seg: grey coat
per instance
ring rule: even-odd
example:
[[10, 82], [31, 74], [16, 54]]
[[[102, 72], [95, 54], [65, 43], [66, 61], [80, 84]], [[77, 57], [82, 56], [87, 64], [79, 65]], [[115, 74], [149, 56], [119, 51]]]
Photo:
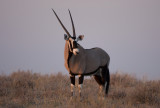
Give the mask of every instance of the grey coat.
[[80, 51], [78, 52], [81, 52], [77, 55], [71, 54], [69, 54], [69, 44], [66, 40], [64, 54], [65, 62], [65, 66], [69, 73], [77, 75], [88, 75], [98, 72], [98, 69], [99, 71], [100, 67], [102, 67], [107, 65], [108, 66], [110, 61], [110, 57], [109, 56], [103, 49], [99, 48], [85, 49], [80, 45], [78, 43], [78, 47]]

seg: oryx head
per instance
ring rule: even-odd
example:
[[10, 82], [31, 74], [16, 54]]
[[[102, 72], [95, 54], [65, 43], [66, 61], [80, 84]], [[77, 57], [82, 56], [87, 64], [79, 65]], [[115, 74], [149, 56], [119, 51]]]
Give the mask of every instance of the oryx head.
[[79, 54], [80, 50], [79, 52], [78, 43], [76, 43], [80, 40], [81, 41], [82, 40], [84, 36], [83, 35], [79, 35], [78, 38], [76, 36], [74, 24], [72, 18], [70, 11], [70, 9], [69, 11], [68, 9], [71, 20], [73, 32], [73, 36], [71, 36], [69, 32], [67, 30], [63, 24], [54, 10], [52, 9], [59, 22], [66, 33], [65, 35], [64, 33], [64, 38], [68, 43], [69, 48], [70, 52], [71, 52], [75, 55]]

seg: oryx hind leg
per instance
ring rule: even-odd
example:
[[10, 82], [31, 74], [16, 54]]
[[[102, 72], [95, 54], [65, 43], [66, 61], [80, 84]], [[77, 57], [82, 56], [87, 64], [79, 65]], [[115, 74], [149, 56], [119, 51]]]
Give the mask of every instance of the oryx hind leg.
[[103, 86], [102, 77], [99, 75], [94, 75], [94, 78], [99, 85], [99, 94], [101, 97], [102, 93], [104, 87]]

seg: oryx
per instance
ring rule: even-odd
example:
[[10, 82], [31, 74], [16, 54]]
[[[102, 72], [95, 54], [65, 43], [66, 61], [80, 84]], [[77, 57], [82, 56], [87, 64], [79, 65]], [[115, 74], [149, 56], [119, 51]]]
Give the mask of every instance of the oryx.
[[64, 34], [64, 38], [66, 42], [65, 45], [64, 56], [65, 62], [65, 66], [68, 71], [70, 75], [71, 85], [71, 93], [72, 97], [74, 94], [75, 80], [75, 76], [78, 75], [79, 77], [79, 84], [78, 86], [79, 90], [79, 94], [81, 97], [81, 92], [84, 76], [89, 75], [93, 75], [95, 79], [100, 86], [100, 90], [101, 92], [103, 88], [105, 90], [105, 94], [108, 94], [108, 92], [110, 80], [109, 68], [108, 68], [110, 60], [110, 58], [108, 54], [105, 51], [98, 47], [90, 49], [85, 49], [79, 44], [77, 42], [82, 40], [84, 36], [82, 35], [81, 35], [78, 37], [76, 37], [75, 29], [70, 10], [69, 11], [68, 9], [71, 20], [73, 32], [73, 36], [70, 35], [70, 34], [62, 23], [55, 11], [52, 9], [59, 22], [64, 30], [67, 34]]

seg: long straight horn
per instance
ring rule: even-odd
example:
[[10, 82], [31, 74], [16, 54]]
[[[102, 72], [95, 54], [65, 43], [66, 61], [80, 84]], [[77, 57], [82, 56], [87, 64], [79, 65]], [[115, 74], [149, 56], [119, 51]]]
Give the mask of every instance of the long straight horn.
[[73, 37], [77, 38], [76, 37], [75, 28], [74, 26], [74, 22], [73, 22], [70, 10], [68, 9], [70, 16], [72, 24], [73, 33]]
[[54, 10], [52, 9], [59, 22], [64, 30], [67, 34], [69, 36], [71, 36], [61, 21]]

